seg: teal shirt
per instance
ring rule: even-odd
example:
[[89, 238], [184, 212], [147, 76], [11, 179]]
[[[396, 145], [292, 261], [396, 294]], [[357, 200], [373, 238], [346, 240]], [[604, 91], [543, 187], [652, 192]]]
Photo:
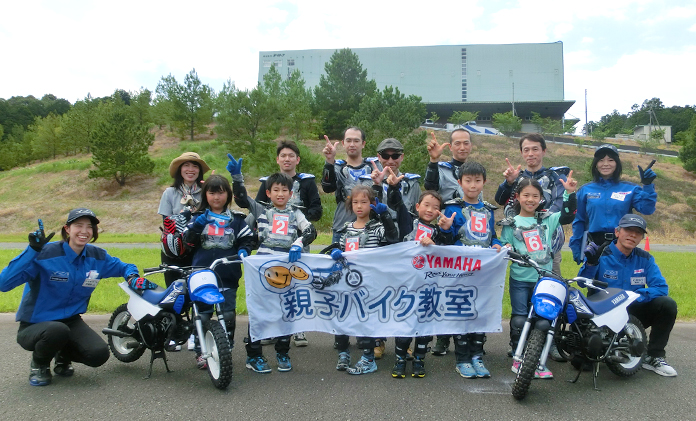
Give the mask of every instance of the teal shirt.
[[[524, 240], [519, 240], [515, 237], [511, 226], [503, 226], [500, 240], [504, 245], [508, 243], [512, 245], [514, 250], [521, 254], [528, 255], [534, 260], [535, 254], [542, 259], [546, 251], [530, 251], [527, 244]], [[513, 262], [510, 267], [510, 277], [518, 281], [529, 282], [537, 282], [539, 276], [536, 270], [530, 267], [523, 267]], [[546, 235], [547, 239], [542, 239], [549, 248], [552, 246], [552, 235], [559, 225], [559, 220], [561, 216], [561, 212], [555, 212], [541, 221], [541, 224], [547, 226]], [[516, 226], [519, 228], [532, 226], [537, 224], [537, 218], [533, 217], [523, 217], [519, 215], [514, 217]], [[539, 266], [551, 271], [553, 264], [552, 258], [548, 263]], [[530, 246], [534, 248], [534, 240], [530, 238]]]

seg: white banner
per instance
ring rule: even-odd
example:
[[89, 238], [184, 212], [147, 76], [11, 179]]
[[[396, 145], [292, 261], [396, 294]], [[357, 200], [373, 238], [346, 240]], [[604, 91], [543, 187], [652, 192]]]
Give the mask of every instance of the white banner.
[[313, 331], [369, 337], [422, 336], [441, 334], [458, 334], [472, 332], [501, 332], [502, 300], [506, 269], [505, 251], [461, 246], [423, 246], [414, 241], [377, 248], [343, 253], [343, 258], [335, 261], [330, 256], [304, 253], [299, 262], [289, 263], [287, 254], [277, 255], [254, 255], [244, 259], [244, 274], [251, 335], [252, 340], [293, 334], [297, 332]]

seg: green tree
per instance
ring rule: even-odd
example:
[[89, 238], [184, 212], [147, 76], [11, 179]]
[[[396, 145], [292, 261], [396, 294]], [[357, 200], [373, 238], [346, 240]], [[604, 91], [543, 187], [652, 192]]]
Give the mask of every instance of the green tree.
[[83, 152], [89, 152], [93, 136], [93, 132], [99, 117], [99, 105], [100, 101], [93, 98], [88, 94], [84, 100], [78, 101], [74, 104], [73, 108], [64, 116], [61, 127], [61, 135], [66, 153], [71, 153], [75, 154]]
[[376, 90], [375, 81], [367, 79], [367, 71], [363, 69], [357, 55], [347, 48], [346, 49], [336, 50], [329, 60], [325, 65], [325, 73], [320, 76], [319, 85], [314, 89], [315, 99], [315, 114], [320, 116], [323, 132], [332, 138], [339, 138], [347, 126], [349, 121], [355, 112], [357, 112], [364, 97], [372, 95]]
[[440, 118], [438, 114], [435, 112], [431, 112], [430, 117], [430, 119], [434, 122], [432, 123], [437, 123], [437, 122]]
[[522, 125], [522, 120], [520, 117], [516, 116], [511, 111], [504, 113], [499, 113], [493, 114], [492, 119], [492, 123], [493, 127], [503, 133], [508, 134], [521, 131]]
[[311, 106], [313, 98], [312, 90], [305, 87], [305, 82], [299, 70], [295, 70], [287, 80], [283, 81], [282, 87], [283, 97], [283, 107], [285, 116], [283, 124], [287, 130], [287, 133], [297, 141], [304, 138], [313, 138], [318, 136], [317, 124], [312, 112]]
[[34, 156], [36, 159], [56, 158], [57, 155], [65, 152], [60, 134], [61, 130], [61, 123], [62, 117], [51, 113], [44, 118], [37, 117], [34, 124], [30, 126], [28, 131], [30, 134]]
[[158, 101], [167, 101], [171, 103], [168, 111], [172, 112], [167, 116], [182, 137], [187, 133], [192, 141], [195, 134], [206, 131], [208, 125], [212, 120], [214, 112], [214, 93], [210, 87], [202, 83], [194, 69], [185, 76], [183, 84], [179, 84], [173, 76], [162, 77], [156, 89], [157, 95], [163, 97]]
[[681, 132], [680, 141], [683, 145], [679, 153], [679, 158], [683, 163], [684, 169], [691, 172], [696, 172], [696, 116], [692, 117], [690, 125], [688, 129]]
[[131, 107], [126, 106], [118, 95], [114, 95], [112, 102], [102, 105], [103, 117], [97, 124], [93, 134], [93, 164], [96, 168], [88, 173], [90, 178], [103, 178], [116, 180], [120, 186], [124, 186], [127, 180], [135, 174], [150, 174], [155, 165], [148, 155], [148, 149], [154, 141], [154, 135], [150, 133], [147, 126], [139, 123], [137, 115]]
[[476, 121], [480, 112], [458, 111], [454, 111], [452, 115], [447, 121], [456, 125], [463, 125], [470, 121]]
[[144, 87], [139, 91], [129, 93], [131, 99], [130, 101], [130, 105], [137, 117], [140, 124], [148, 125], [153, 123], [152, 110], [152, 92]]
[[216, 130], [220, 136], [220, 140], [230, 143], [244, 150], [249, 150], [252, 154], [256, 153], [257, 142], [267, 139], [276, 137], [277, 133], [272, 129], [277, 126], [278, 117], [269, 111], [272, 107], [269, 103], [268, 98], [261, 83], [251, 90], [238, 90], [230, 80], [224, 86], [217, 99], [218, 114]]
[[532, 117], [531, 122], [537, 126], [539, 132], [543, 134], [560, 134], [564, 132], [561, 121], [550, 118], [551, 117], [542, 118], [538, 112], [532, 112]]

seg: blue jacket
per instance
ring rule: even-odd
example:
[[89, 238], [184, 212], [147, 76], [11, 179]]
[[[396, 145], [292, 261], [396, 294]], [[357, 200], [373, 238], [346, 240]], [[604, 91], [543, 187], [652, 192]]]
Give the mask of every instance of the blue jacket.
[[61, 320], [86, 312], [91, 295], [100, 280], [105, 278], [120, 277], [126, 278], [133, 274], [139, 274], [136, 265], [123, 263], [117, 258], [110, 256], [105, 250], [87, 243], [81, 254], [77, 255], [65, 241], [47, 243], [39, 253], [28, 246], [24, 252], [12, 260], [0, 275], [0, 291], [7, 292], [20, 285], [25, 284], [22, 300], [16, 315], [16, 321], [32, 323]]
[[594, 233], [598, 232], [613, 233], [618, 224], [620, 218], [634, 209], [645, 215], [649, 215], [655, 212], [657, 195], [653, 184], [641, 186], [631, 183], [621, 181], [617, 183], [611, 180], [600, 179], [599, 182], [589, 183], [581, 187], [577, 194], [577, 210], [575, 218], [572, 224], [572, 235], [569, 242], [575, 262], [582, 262], [582, 252], [585, 245], [582, 241], [585, 232]]
[[620, 251], [613, 242], [604, 249], [597, 266], [591, 266], [586, 263], [580, 269], [579, 276], [604, 281], [608, 283], [610, 287], [633, 291], [641, 295], [636, 302], [645, 302], [650, 301], [657, 297], [668, 295], [668, 286], [659, 268], [650, 253], [636, 247], [627, 257]]
[[[469, 203], [455, 199], [456, 205], [451, 201], [445, 203], [446, 207], [444, 215], [449, 218], [453, 213], [455, 215], [451, 229], [455, 238], [455, 245], [463, 245], [462, 240], [462, 236], [467, 236], [474, 242], [482, 242], [487, 243], [484, 247], [491, 247], [496, 244], [502, 246], [501, 242], [497, 237], [495, 229], [494, 211], [480, 201], [477, 203]], [[480, 227], [482, 231], [485, 228], [485, 233], [477, 231], [472, 225], [472, 221], [465, 216], [462, 209], [469, 206], [473, 208], [485, 215], [487, 220], [484, 227]]]

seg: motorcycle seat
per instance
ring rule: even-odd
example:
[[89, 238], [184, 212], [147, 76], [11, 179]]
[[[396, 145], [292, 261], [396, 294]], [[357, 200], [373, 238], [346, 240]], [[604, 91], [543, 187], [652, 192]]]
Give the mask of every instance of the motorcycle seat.
[[176, 286], [182, 288], [181, 282], [175, 282], [165, 289], [160, 287], [153, 290], [145, 290], [142, 295], [142, 298], [148, 302], [155, 305], [159, 304], [161, 300], [165, 298]]
[[586, 298], [586, 302], [589, 308], [596, 314], [603, 314], [615, 308], [616, 306], [629, 298], [628, 294], [623, 289], [615, 288], [607, 288], [603, 291], [593, 291], [594, 293]]

